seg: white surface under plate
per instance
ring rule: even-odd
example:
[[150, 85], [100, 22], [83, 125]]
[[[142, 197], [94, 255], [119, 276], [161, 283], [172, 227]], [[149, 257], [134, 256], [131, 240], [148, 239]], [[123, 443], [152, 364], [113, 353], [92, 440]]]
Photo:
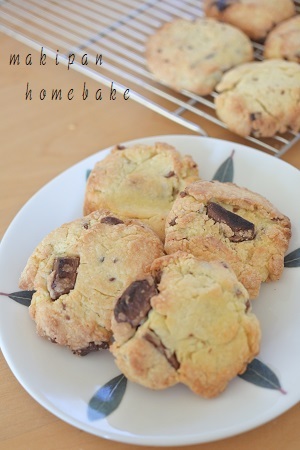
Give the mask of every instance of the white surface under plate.
[[[21, 384], [37, 402], [58, 417], [78, 428], [99, 436], [121, 442], [144, 445], [171, 446], [207, 442], [235, 435], [258, 426], [278, 416], [300, 400], [300, 363], [299, 354], [300, 328], [299, 324], [300, 310], [299, 292], [300, 288], [299, 268], [286, 268], [280, 281], [263, 285], [259, 299], [253, 301], [253, 310], [260, 320], [262, 328], [262, 341], [261, 352], [258, 358], [276, 373], [286, 394], [279, 391], [259, 387], [238, 377], [231, 381], [226, 391], [217, 398], [208, 400], [198, 397], [181, 384], [164, 391], [152, 391], [129, 382], [124, 396], [118, 408], [106, 418], [98, 420], [90, 420], [87, 413], [89, 400], [99, 388], [119, 373], [112, 357], [108, 351], [92, 353], [84, 357], [74, 356], [70, 351], [37, 336], [34, 323], [29, 317], [27, 308], [4, 296], [0, 296], [0, 341], [2, 351], [12, 371]], [[21, 210], [12, 222], [1, 243], [0, 252], [0, 291], [9, 293], [18, 291], [18, 279], [27, 259], [35, 247], [46, 234], [63, 223], [81, 216], [87, 171], [108, 153], [108, 149], [84, 160], [63, 173], [40, 190]], [[191, 154], [198, 163], [201, 177], [210, 180], [222, 162], [234, 151], [234, 182], [264, 195], [291, 219], [293, 235], [288, 253], [300, 247], [300, 210], [298, 197], [300, 190], [300, 172], [286, 163], [264, 153], [237, 144], [204, 137], [179, 136], [161, 136], [137, 140], [144, 143], [163, 141], [172, 144], [184, 153]]]

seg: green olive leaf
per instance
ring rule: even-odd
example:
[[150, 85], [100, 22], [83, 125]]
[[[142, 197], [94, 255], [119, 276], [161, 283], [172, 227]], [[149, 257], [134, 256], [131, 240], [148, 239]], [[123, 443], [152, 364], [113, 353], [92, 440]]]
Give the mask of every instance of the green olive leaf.
[[86, 181], [87, 181], [91, 172], [91, 169], [87, 169], [86, 172]]
[[213, 181], [228, 182], [233, 182], [234, 174], [234, 165], [233, 163], [234, 149], [231, 154], [220, 166], [215, 173], [212, 179]]
[[118, 408], [125, 393], [127, 384], [127, 379], [122, 373], [109, 381], [96, 392], [91, 399], [88, 404], [88, 410], [87, 414], [89, 420], [93, 421], [105, 418]]
[[271, 389], [275, 389], [280, 391], [281, 393], [286, 394], [286, 392], [282, 388], [278, 378], [272, 370], [266, 365], [257, 359], [254, 359], [248, 366], [245, 372], [239, 375], [239, 377], [246, 381], [247, 381], [261, 387]]
[[284, 261], [284, 267], [300, 267], [300, 248], [298, 248], [287, 255], [285, 256]]
[[0, 295], [6, 296], [23, 305], [28, 307], [30, 306], [33, 294], [37, 291], [34, 290], [25, 290], [27, 291], [22, 291], [14, 292], [9, 294], [1, 292], [0, 291]]

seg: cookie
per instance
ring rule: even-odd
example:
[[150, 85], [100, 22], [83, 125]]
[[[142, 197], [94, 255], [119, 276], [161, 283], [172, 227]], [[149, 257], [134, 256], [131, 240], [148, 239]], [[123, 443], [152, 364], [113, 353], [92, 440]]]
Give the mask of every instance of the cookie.
[[19, 286], [24, 290], [35, 290], [29, 311], [36, 324], [37, 333], [51, 341], [70, 348], [73, 352], [82, 355], [101, 348], [107, 348], [111, 337], [111, 317], [116, 300], [127, 286], [138, 277], [144, 277], [148, 272], [152, 261], [163, 254], [162, 243], [154, 232], [146, 226], [136, 221], [118, 218], [107, 211], [97, 211], [85, 217], [63, 225], [46, 236], [31, 255], [21, 275]]
[[200, 18], [193, 21], [182, 19], [177, 19], [172, 22], [166, 23], [149, 38], [146, 47], [146, 58], [149, 69], [158, 81], [178, 91], [187, 90], [202, 95], [206, 95], [212, 92], [215, 86], [220, 80], [224, 72], [237, 65], [253, 59], [253, 49], [249, 38], [239, 30], [229, 25], [220, 23], [213, 19]]
[[255, 137], [271, 137], [278, 133], [285, 133], [288, 129], [298, 133], [300, 126], [300, 65], [294, 62], [279, 60], [270, 60], [261, 62], [254, 62], [242, 65], [227, 72], [215, 89], [221, 94], [215, 98], [216, 114], [228, 127], [233, 132], [244, 137], [251, 135]]
[[300, 15], [297, 15], [281, 23], [274, 28], [269, 34], [265, 42], [264, 51], [264, 58], [269, 59], [282, 59], [296, 62], [300, 63]]
[[216, 181], [199, 181], [188, 186], [178, 197], [167, 219], [166, 230], [165, 251], [169, 254], [179, 250], [189, 252], [207, 261], [218, 260], [226, 261], [234, 271], [239, 280], [249, 292], [250, 298], [254, 298], [258, 296], [262, 282], [279, 280], [284, 266], [284, 255], [287, 249], [291, 235], [291, 227], [290, 220], [276, 209], [268, 200], [256, 193], [232, 183], [223, 183]]
[[191, 182], [199, 178], [197, 165], [190, 156], [183, 156], [173, 147], [165, 143], [157, 143], [153, 145], [143, 145], [139, 144], [129, 147], [121, 146], [115, 147], [106, 158], [96, 164], [88, 178], [84, 202], [84, 215], [100, 208], [106, 208], [125, 217], [139, 219], [147, 224], [164, 240], [165, 219], [179, 191]]
[[198, 395], [208, 398], [217, 396], [225, 389], [230, 380], [245, 370], [248, 364], [259, 352], [261, 334], [258, 320], [252, 312], [247, 291], [237, 279], [233, 271], [223, 262], [210, 262], [202, 261], [187, 253], [179, 252], [154, 260], [151, 269], [151, 277], [138, 280], [129, 286], [118, 300], [115, 307], [112, 323], [115, 339], [111, 349], [118, 367], [125, 375], [130, 380], [152, 389], [163, 389], [182, 382]]
[[289, 18], [295, 14], [295, 6], [293, 0], [208, 0], [204, 0], [204, 11], [206, 16], [214, 18], [237, 27], [247, 34], [251, 39], [258, 40], [264, 40], [270, 30], [277, 24], [284, 20]]

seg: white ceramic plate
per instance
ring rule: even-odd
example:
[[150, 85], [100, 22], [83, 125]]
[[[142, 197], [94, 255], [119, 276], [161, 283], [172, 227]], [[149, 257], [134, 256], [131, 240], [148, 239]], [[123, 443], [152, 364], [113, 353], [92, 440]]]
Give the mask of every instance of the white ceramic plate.
[[[286, 394], [279, 391], [259, 387], [238, 377], [232, 381], [226, 391], [216, 399], [205, 400], [192, 393], [184, 386], [179, 385], [164, 391], [154, 392], [129, 382], [120, 406], [105, 419], [90, 420], [87, 412], [89, 400], [99, 388], [119, 373], [108, 351], [93, 353], [81, 358], [73, 355], [68, 349], [59, 347], [36, 335], [34, 323], [29, 317], [27, 308], [4, 296], [0, 298], [0, 341], [2, 351], [14, 375], [34, 399], [56, 416], [78, 428], [102, 437], [127, 443], [166, 446], [207, 442], [235, 435], [258, 426], [278, 416], [300, 400], [300, 363], [299, 354], [300, 328], [299, 324], [300, 310], [299, 294], [300, 288], [300, 268], [285, 268], [281, 281], [263, 285], [259, 299], [253, 302], [253, 309], [261, 321], [263, 337], [259, 359], [275, 372]], [[35, 247], [46, 234], [63, 223], [81, 216], [87, 170], [107, 154], [108, 149], [82, 161], [57, 177], [38, 192], [21, 210], [11, 224], [1, 243], [0, 252], [0, 291], [9, 293], [18, 291], [18, 279], [27, 259]], [[222, 162], [234, 151], [234, 181], [264, 195], [284, 213], [290, 217], [293, 225], [293, 235], [288, 252], [300, 247], [300, 210], [298, 197], [300, 190], [300, 172], [286, 163], [266, 154], [238, 144], [207, 138], [192, 136], [158, 136], [137, 141], [148, 143], [163, 141], [172, 144], [184, 153], [191, 154], [198, 163], [202, 178], [210, 180]]]

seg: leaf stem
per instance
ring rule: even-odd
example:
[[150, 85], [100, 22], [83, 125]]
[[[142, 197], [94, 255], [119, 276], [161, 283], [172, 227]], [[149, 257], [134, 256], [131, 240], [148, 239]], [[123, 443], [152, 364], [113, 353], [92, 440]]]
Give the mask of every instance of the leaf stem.
[[280, 390], [278, 391], [285, 395], [287, 395], [287, 391], [282, 388], [277, 389]]

